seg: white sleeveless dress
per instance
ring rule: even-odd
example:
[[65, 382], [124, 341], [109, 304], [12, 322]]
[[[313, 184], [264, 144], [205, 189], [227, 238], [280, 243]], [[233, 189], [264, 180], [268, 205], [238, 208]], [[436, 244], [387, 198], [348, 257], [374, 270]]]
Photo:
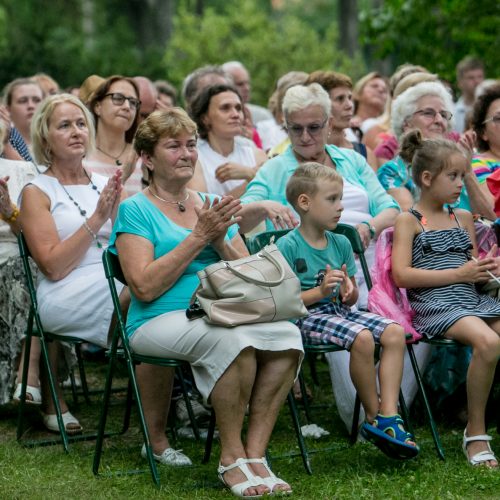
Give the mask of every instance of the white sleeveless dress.
[[[113, 311], [113, 306], [102, 262], [103, 250], [93, 243], [75, 269], [61, 280], [52, 281], [39, 272], [37, 288], [37, 296], [42, 324], [47, 331], [60, 335], [74, 336], [103, 347], [107, 345], [108, 330]], [[84, 219], [79, 210], [70, 199], [57, 179], [41, 174], [31, 182], [47, 195], [50, 200], [50, 211], [54, 219], [60, 240], [65, 240], [75, 233], [82, 226]], [[89, 185], [64, 185], [67, 191], [87, 213], [88, 218], [95, 210], [100, 195]], [[112, 225], [109, 219], [98, 232], [99, 241], [107, 248]], [[92, 174], [92, 183], [101, 191], [107, 183], [107, 178], [97, 174]]]

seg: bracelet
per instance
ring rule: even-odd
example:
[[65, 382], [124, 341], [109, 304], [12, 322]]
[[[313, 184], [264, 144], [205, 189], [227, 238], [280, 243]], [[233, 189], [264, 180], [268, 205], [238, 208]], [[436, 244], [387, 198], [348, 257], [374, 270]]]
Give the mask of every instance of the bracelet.
[[95, 241], [98, 248], [102, 248], [102, 245], [97, 236], [96, 233], [93, 232], [89, 225], [88, 224], [86, 219], [83, 224], [83, 226], [88, 233], [93, 239]]
[[374, 226], [368, 221], [363, 221], [360, 223], [367, 225], [369, 229], [370, 234], [370, 238], [373, 239], [375, 237], [376, 231]]
[[20, 213], [18, 208], [13, 202], [11, 206], [12, 208], [12, 212], [10, 216], [8, 217], [0, 214], [0, 218], [4, 221], [8, 223], [14, 223], [17, 219]]

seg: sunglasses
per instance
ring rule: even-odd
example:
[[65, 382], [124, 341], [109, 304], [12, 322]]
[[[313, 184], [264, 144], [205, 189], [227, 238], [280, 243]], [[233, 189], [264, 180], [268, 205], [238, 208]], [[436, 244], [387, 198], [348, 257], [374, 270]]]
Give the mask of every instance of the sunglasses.
[[104, 98], [109, 97], [111, 97], [111, 100], [114, 105], [119, 106], [123, 105], [126, 99], [127, 100], [129, 101], [130, 107], [134, 109], [138, 109], [141, 103], [142, 102], [138, 99], [133, 97], [128, 97], [120, 93], [109, 93], [104, 96]]

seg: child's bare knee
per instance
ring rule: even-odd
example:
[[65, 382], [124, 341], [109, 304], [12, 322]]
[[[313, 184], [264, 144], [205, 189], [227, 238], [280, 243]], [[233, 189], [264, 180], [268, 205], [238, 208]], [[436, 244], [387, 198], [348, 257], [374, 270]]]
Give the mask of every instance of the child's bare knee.
[[382, 334], [380, 338], [380, 342], [382, 346], [386, 348], [391, 347], [395, 348], [397, 347], [404, 348], [406, 343], [404, 330], [402, 326], [396, 323], [393, 323], [386, 327]]
[[372, 333], [366, 329], [360, 332], [356, 337], [351, 348], [351, 352], [373, 356], [375, 348], [375, 344]]

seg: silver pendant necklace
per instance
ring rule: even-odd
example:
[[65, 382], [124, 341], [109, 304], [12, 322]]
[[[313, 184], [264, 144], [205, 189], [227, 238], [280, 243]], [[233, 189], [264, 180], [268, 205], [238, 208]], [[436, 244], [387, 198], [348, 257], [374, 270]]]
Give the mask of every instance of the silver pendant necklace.
[[176, 204], [180, 212], [185, 212], [186, 208], [184, 204], [189, 198], [190, 197], [190, 193], [188, 192], [184, 200], [176, 201], [166, 200], [162, 198], [156, 194], [148, 187], [148, 191], [156, 198], [161, 201], [165, 203], [174, 204]]

